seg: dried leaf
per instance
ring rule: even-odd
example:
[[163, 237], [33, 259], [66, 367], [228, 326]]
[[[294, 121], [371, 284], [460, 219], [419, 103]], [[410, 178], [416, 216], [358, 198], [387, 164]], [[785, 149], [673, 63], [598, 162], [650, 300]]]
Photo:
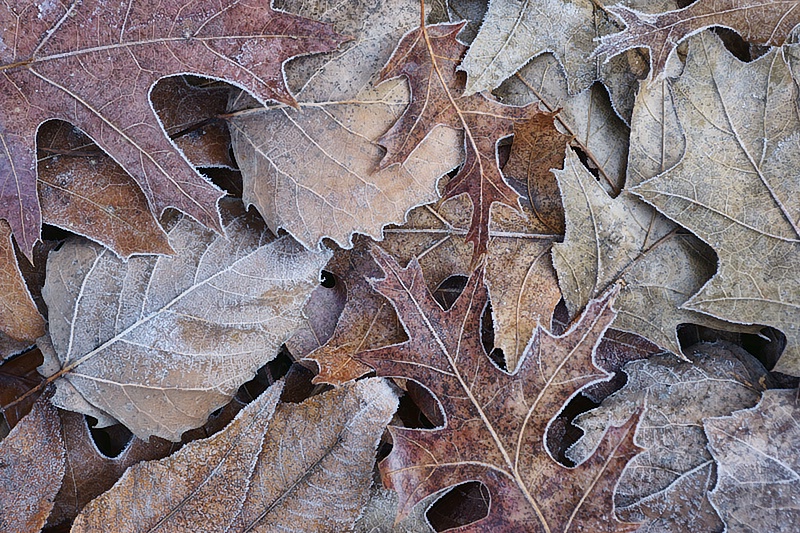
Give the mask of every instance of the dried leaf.
[[718, 466], [718, 483], [708, 497], [726, 524], [726, 532], [735, 533], [749, 531], [792, 532], [800, 528], [800, 512], [797, 508], [799, 464], [797, 450], [800, 435], [797, 390], [766, 390], [759, 404], [751, 409], [739, 411], [728, 417], [710, 418], [703, 422], [709, 442], [708, 447]]
[[438, 126], [446, 126], [464, 132], [464, 161], [458, 172], [446, 185], [443, 196], [447, 199], [466, 193], [473, 203], [472, 217], [466, 238], [474, 247], [476, 259], [486, 253], [489, 239], [488, 233], [491, 205], [497, 203], [519, 208], [519, 194], [506, 183], [498, 165], [496, 145], [499, 140], [512, 134], [516, 124], [529, 120], [538, 112], [535, 106], [519, 107], [505, 106], [485, 95], [462, 96], [464, 79], [456, 72], [456, 66], [466, 47], [455, 39], [464, 23], [420, 26], [405, 35], [381, 72], [382, 81], [402, 76], [407, 78], [413, 99], [403, 114], [378, 141], [387, 151], [380, 168], [406, 161], [418, 145]]
[[670, 353], [630, 363], [623, 368], [629, 379], [621, 390], [604, 400], [601, 407], [578, 416], [574, 422], [586, 434], [566, 454], [577, 462], [589, 455], [609, 425], [618, 425], [643, 407], [644, 412], [636, 432], [636, 440], [645, 450], [631, 461], [620, 479], [615, 491], [616, 512], [626, 520], [646, 522], [643, 527], [647, 532], [722, 531], [722, 523], [706, 497], [715, 480], [713, 461], [706, 448], [707, 441], [702, 425], [703, 418], [723, 415], [754, 405], [771, 380], [762, 365], [740, 347], [726, 343], [699, 344], [687, 349], [691, 362], [679, 361]]
[[226, 403], [239, 385], [250, 379], [256, 370], [275, 356], [280, 345], [301, 325], [301, 310], [330, 254], [307, 252], [288, 236], [275, 239], [254, 214], [245, 214], [231, 202], [230, 220], [226, 225], [227, 238], [211, 233], [185, 216], [169, 231], [170, 244], [176, 252], [175, 256], [135, 257], [123, 262], [107, 250], [85, 240], [73, 239], [50, 255], [44, 297], [50, 309], [50, 330], [54, 351], [47, 350], [43, 374], [57, 380], [58, 389], [54, 399], [58, 406], [92, 415], [102, 421], [119, 420], [141, 439], [153, 434], [176, 441], [185, 430], [202, 425], [209, 413]]
[[397, 408], [397, 397], [385, 380], [373, 378], [344, 385], [338, 389], [310, 398], [299, 405], [283, 404], [279, 405], [259, 457], [242, 510], [232, 527], [232, 531], [255, 531], [338, 532], [351, 530], [367, 501], [372, 480], [376, 449], [382, 433]]
[[[800, 278], [796, 266], [800, 261], [800, 205], [797, 201], [797, 180], [785, 178], [793, 175], [799, 155], [795, 141], [800, 133], [800, 120], [796, 107], [797, 90], [782, 50], [776, 50], [750, 63], [741, 63], [726, 51], [719, 39], [712, 35], [702, 34], [691, 40], [685, 70], [680, 79], [672, 84], [673, 100], [686, 140], [685, 154], [678, 165], [630, 190], [712, 246], [719, 256], [718, 272], [683, 307], [742, 324], [766, 324], [780, 329], [788, 338], [788, 345], [775, 370], [800, 376], [800, 328], [798, 324], [800, 300]], [[764, 87], [767, 91], [762, 97], [752, 98], [753, 86]]]
[[668, 62], [679, 44], [691, 35], [712, 27], [722, 27], [734, 30], [747, 41], [770, 46], [779, 46], [784, 43], [789, 33], [800, 21], [800, 13], [796, 0], [749, 0], [745, 2], [738, 0], [698, 0], [683, 9], [655, 14], [644, 14], [624, 5], [612, 6], [606, 9], [626, 25], [623, 32], [601, 36], [601, 43], [595, 51], [595, 55], [606, 55], [610, 58], [633, 48], [645, 48], [649, 50], [651, 74], [653, 78], [663, 77]]
[[[0, 296], [0, 335], [10, 337], [10, 341], [20, 341], [26, 345], [44, 333], [45, 323], [30, 294], [18, 266], [11, 234], [11, 229], [5, 221], [0, 220]], [[0, 354], [4, 357], [15, 351], [15, 343], [9, 342], [8, 354]]]
[[53, 500], [65, 471], [65, 456], [58, 423], [58, 416], [56, 410], [46, 398], [41, 398], [34, 406], [32, 410], [11, 432], [0, 444], [0, 527], [6, 533], [28, 533], [38, 531], [43, 527], [53, 505]]
[[39, 395], [32, 394], [22, 401], [15, 403], [13, 408], [5, 409], [5, 406], [10, 404], [39, 384], [43, 378], [36, 372], [36, 368], [42, 363], [42, 353], [36, 348], [0, 364], [0, 407], [4, 408], [0, 422], [0, 440], [5, 437], [12, 428], [29, 412]]
[[689, 322], [722, 329], [737, 328], [720, 320], [683, 308], [683, 304], [713, 275], [714, 263], [702, 246], [693, 236], [680, 233], [674, 224], [627, 192], [614, 199], [609, 197], [594, 177], [588, 172], [574, 153], [567, 153], [564, 171], [555, 171], [563, 195], [567, 221], [567, 230], [564, 241], [553, 245], [553, 261], [570, 315], [575, 316], [589, 300], [597, 297], [618, 280], [624, 281], [618, 302], [619, 313], [614, 328], [644, 336], [663, 348], [679, 355], [681, 351], [677, 336], [677, 325]]
[[[288, 72], [301, 89], [298, 93], [300, 111], [285, 107], [274, 109], [251, 109], [235, 113], [230, 122], [235, 154], [243, 174], [245, 203], [255, 205], [273, 231], [282, 227], [309, 248], [317, 247], [323, 237], [329, 237], [342, 247], [351, 247], [354, 231], [380, 239], [382, 228], [389, 223], [402, 223], [409, 208], [438, 200], [437, 180], [460, 163], [459, 140], [455, 132], [441, 129], [427, 139], [402, 166], [378, 170], [383, 151], [375, 143], [397, 118], [408, 103], [409, 97], [406, 85], [399, 80], [374, 87], [375, 72], [390, 56], [393, 44], [418, 20], [418, 0], [390, 2], [360, 1], [341, 4], [314, 2], [294, 2], [287, 7], [308, 11], [334, 24], [337, 30], [356, 36], [341, 52], [294, 61]], [[236, 101], [233, 109], [245, 107], [252, 103]]]
[[283, 82], [282, 63], [300, 54], [332, 50], [344, 39], [324, 24], [274, 11], [268, 4], [235, 3], [222, 8], [201, 2], [147, 0], [133, 3], [109, 3], [102, 0], [33, 3], [19, 0], [1, 8], [3, 48], [0, 58], [4, 70], [2, 107], [6, 110], [2, 121], [3, 151], [0, 218], [7, 219], [24, 253], [29, 256], [40, 234], [41, 214], [36, 192], [35, 137], [39, 125], [50, 118], [68, 121], [85, 132], [135, 179], [147, 198], [153, 212], [159, 214], [168, 207], [176, 207], [210, 227], [220, 229], [216, 204], [222, 192], [201, 177], [165, 135], [148, 98], [151, 88], [159, 78], [174, 74], [191, 73], [228, 80], [248, 89], [262, 101], [273, 99], [290, 104], [296, 103]]
[[[617, 111], [624, 120], [629, 119], [635, 93], [632, 89], [637, 78], [646, 75], [647, 62], [643, 56], [633, 53], [604, 64], [590, 56], [596, 45], [595, 38], [616, 31], [615, 23], [607, 18], [604, 2], [585, 0], [547, 0], [536, 2], [519, 2], [515, 0], [493, 0], [479, 32], [462, 64], [462, 69], [467, 72], [468, 80], [466, 89], [468, 94], [495, 88], [534, 58], [546, 52], [553, 52], [566, 72], [570, 94], [580, 93], [597, 80], [602, 80], [608, 89]], [[657, 12], [676, 8], [674, 0], [626, 0], [625, 5]]]
[[634, 525], [619, 523], [614, 517], [611, 491], [624, 465], [637, 450], [631, 441], [635, 419], [609, 432], [594, 456], [572, 470], [555, 462], [546, 451], [544, 439], [548, 422], [581, 387], [608, 375], [593, 365], [595, 347], [615, 314], [611, 307], [612, 293], [591, 303], [582, 317], [564, 336], [554, 337], [538, 327], [514, 375], [506, 373], [494, 366], [484, 352], [479, 337], [480, 317], [488, 299], [480, 270], [472, 276], [462, 294], [448, 311], [443, 311], [428, 292], [418, 261], [414, 260], [403, 270], [388, 254], [375, 247], [373, 254], [386, 276], [374, 283], [376, 288], [393, 303], [410, 337], [406, 342], [358, 354], [359, 358], [376, 369], [378, 375], [403, 377], [418, 382], [431, 391], [439, 401], [446, 418], [445, 426], [432, 430], [391, 427], [394, 446], [391, 454], [380, 464], [384, 483], [400, 493], [398, 520], [404, 518], [421, 499], [467, 480], [480, 480], [492, 494], [489, 516], [470, 525], [470, 531], [564, 531], [583, 528], [593, 531], [630, 531]]
[[425, 514], [429, 502], [423, 501], [415, 507], [411, 514], [399, 523], [395, 523], [395, 517], [397, 513], [398, 497], [396, 492], [383, 488], [379, 481], [373, 488], [371, 495], [362, 515], [354, 526], [354, 533], [435, 533], [428, 521]]
[[241, 508], [247, 492], [249, 481], [261, 450], [261, 446], [281, 393], [282, 384], [276, 384], [240, 412], [226, 429], [210, 438], [190, 443], [171, 456], [160, 460], [140, 463], [130, 468], [110, 490], [88, 504], [77, 517], [71, 530], [73, 533], [104, 532], [109, 524], [113, 524], [117, 531], [148, 531], [165, 526], [174, 531], [192, 531], [199, 527], [208, 532], [225, 531]]

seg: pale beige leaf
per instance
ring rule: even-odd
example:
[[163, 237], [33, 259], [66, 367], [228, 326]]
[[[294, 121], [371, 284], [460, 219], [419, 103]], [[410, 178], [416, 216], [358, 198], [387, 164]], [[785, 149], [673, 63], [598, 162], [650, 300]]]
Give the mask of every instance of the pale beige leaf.
[[714, 260], [694, 236], [680, 233], [673, 223], [626, 191], [615, 199], [609, 197], [594, 177], [586, 169], [575, 154], [569, 151], [563, 171], [555, 171], [562, 192], [567, 221], [567, 229], [564, 242], [553, 245], [553, 261], [570, 315], [575, 317], [589, 300], [598, 296], [617, 280], [624, 281], [617, 303], [619, 313], [614, 328], [644, 336], [661, 347], [678, 354], [682, 353], [677, 338], [677, 326], [682, 323], [693, 323], [725, 330], [739, 327], [694, 311], [680, 308], [714, 273]]
[[661, 355], [627, 364], [624, 368], [629, 380], [621, 390], [604, 400], [601, 407], [578, 416], [574, 423], [586, 433], [567, 454], [577, 462], [588, 456], [597, 445], [607, 427], [625, 420], [638, 410], [644, 408], [636, 434], [636, 443], [646, 449], [628, 464], [614, 492], [617, 515], [626, 520], [645, 522], [643, 532], [722, 531], [722, 523], [705, 495], [714, 483], [713, 461], [706, 448], [707, 439], [703, 431], [702, 421], [705, 417], [722, 415], [754, 405], [770, 381], [768, 373], [758, 361], [738, 346], [721, 342], [716, 344], [697, 344], [687, 350], [691, 362], [680, 361], [670, 354]]
[[65, 471], [65, 450], [60, 431], [57, 411], [46, 398], [40, 398], [30, 411], [0, 444], [0, 529], [5, 533], [29, 533], [39, 531], [44, 525], [51, 510]]
[[354, 526], [354, 533], [435, 533], [426, 517], [426, 511], [437, 497], [430, 497], [417, 505], [408, 516], [399, 522], [395, 522], [399, 500], [398, 494], [392, 490], [386, 489], [378, 482], [373, 488], [370, 498], [361, 516]]
[[[301, 108], [254, 109], [237, 113], [231, 120], [233, 145], [244, 179], [244, 202], [256, 206], [272, 229], [283, 228], [309, 248], [317, 247], [322, 237], [329, 237], [345, 248], [351, 246], [354, 231], [380, 239], [382, 227], [390, 223], [402, 223], [409, 208], [438, 200], [437, 183], [439, 178], [461, 162], [462, 144], [458, 132], [438, 127], [403, 164], [378, 170], [384, 151], [374, 142], [392, 126], [408, 105], [410, 96], [405, 80], [395, 80], [373, 87], [374, 75], [387, 60], [400, 37], [419, 21], [419, 4], [414, 0], [379, 3], [362, 0], [345, 4], [294, 3], [303, 12], [312, 11], [320, 20], [332, 22], [338, 30], [355, 38], [335, 53], [299, 61], [286, 74], [304, 80], [297, 95]], [[239, 110], [247, 102], [235, 102], [234, 107]]]
[[351, 530], [367, 501], [372, 480], [376, 448], [381, 436], [397, 407], [397, 396], [383, 379], [372, 378], [347, 384], [337, 389], [309, 399], [298, 405], [282, 404], [278, 406], [253, 474], [246, 500], [230, 531], [273, 532], [339, 532]]
[[[634, 53], [604, 63], [591, 55], [596, 46], [595, 38], [618, 31], [617, 23], [604, 12], [604, 2], [587, 0], [546, 0], [540, 1], [492, 0], [481, 28], [462, 64], [468, 76], [467, 93], [495, 88], [535, 57], [547, 52], [554, 53], [567, 74], [570, 94], [580, 93], [597, 80], [602, 80], [608, 88], [617, 111], [625, 120], [629, 119], [634, 97], [632, 88], [637, 77], [641, 78], [646, 75], [648, 66], [645, 56]], [[676, 7], [674, 0], [626, 0], [623, 5], [650, 12], [667, 11]]]
[[796, 171], [800, 157], [800, 119], [796, 106], [797, 90], [784, 54], [793, 50], [776, 49], [751, 63], [742, 63], [731, 55], [716, 36], [704, 33], [691, 38], [685, 69], [680, 79], [672, 84], [673, 101], [686, 141], [685, 153], [677, 165], [631, 190], [712, 246], [719, 257], [718, 273], [682, 307], [743, 324], [765, 324], [780, 329], [788, 339], [787, 347], [775, 369], [784, 373], [800, 375], [800, 262], [800, 201]]
[[800, 464], [797, 450], [800, 445], [800, 411], [797, 390], [766, 390], [759, 404], [751, 409], [739, 411], [728, 417], [710, 418], [703, 422], [709, 441], [708, 447], [718, 466], [718, 483], [709, 497], [725, 523], [727, 533], [754, 532], [788, 533], [800, 530]]
[[118, 533], [154, 531], [155, 530], [181, 532], [201, 530], [208, 533], [226, 531], [244, 501], [251, 476], [283, 387], [282, 382], [272, 386], [238, 414], [234, 420], [221, 432], [209, 438], [192, 442], [171, 456], [160, 460], [143, 462], [131, 467], [111, 489], [88, 504], [75, 520], [71, 533], [106, 532], [111, 524]]
[[306, 251], [289, 236], [274, 238], [256, 215], [244, 213], [237, 203], [225, 210], [227, 238], [211, 232], [185, 216], [169, 230], [169, 241], [176, 255], [136, 257], [124, 262], [107, 250], [83, 239], [72, 239], [49, 257], [47, 281], [43, 293], [50, 312], [49, 332], [54, 349], [47, 351], [47, 341], [39, 344], [46, 352], [42, 373], [56, 380], [58, 389], [53, 401], [59, 406], [94, 416], [104, 422], [117, 419], [143, 440], [152, 434], [177, 441], [185, 430], [202, 425], [210, 412], [225, 404], [240, 385], [275, 356], [279, 347], [302, 322], [301, 310], [330, 254]]

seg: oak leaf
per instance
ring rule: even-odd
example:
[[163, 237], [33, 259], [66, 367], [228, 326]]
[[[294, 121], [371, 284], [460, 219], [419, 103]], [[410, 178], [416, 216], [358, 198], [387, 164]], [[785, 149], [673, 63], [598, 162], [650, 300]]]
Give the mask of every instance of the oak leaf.
[[763, 390], [771, 384], [769, 374], [757, 360], [738, 346], [721, 342], [713, 344], [698, 344], [686, 349], [690, 362], [677, 360], [671, 353], [629, 363], [623, 368], [629, 379], [622, 389], [604, 400], [600, 407], [578, 416], [573, 423], [584, 431], [584, 436], [566, 454], [577, 463], [592, 452], [607, 426], [621, 423], [638, 410], [644, 408], [636, 434], [636, 443], [646, 449], [628, 464], [615, 489], [615, 502], [618, 515], [627, 520], [644, 522], [646, 531], [722, 531], [722, 525], [707, 496], [715, 481], [714, 461], [706, 448], [707, 440], [703, 430], [703, 418], [726, 415], [736, 410], [749, 407], [757, 403]]
[[391, 301], [409, 335], [409, 341], [359, 354], [358, 358], [376, 369], [378, 375], [408, 378], [428, 388], [439, 401], [446, 421], [444, 426], [431, 430], [390, 427], [394, 445], [391, 454], [380, 464], [384, 483], [400, 494], [398, 519], [404, 518], [421, 499], [468, 480], [479, 480], [491, 493], [489, 515], [464, 529], [478, 531], [564, 531], [583, 528], [594, 531], [631, 531], [636, 525], [619, 523], [614, 517], [611, 491], [625, 463], [637, 452], [632, 440], [635, 417], [622, 427], [610, 430], [595, 454], [575, 469], [566, 469], [546, 453], [544, 437], [549, 420], [559, 412], [566, 401], [583, 386], [608, 376], [593, 364], [595, 347], [616, 313], [611, 308], [612, 293], [590, 303], [582, 317], [562, 337], [553, 337], [539, 326], [513, 375], [496, 368], [483, 350], [479, 336], [480, 318], [488, 299], [480, 269], [472, 276], [457, 301], [445, 312], [431, 297], [416, 259], [403, 269], [386, 253], [374, 247], [374, 256], [386, 276], [374, 282], [375, 288]]
[[649, 52], [651, 73], [652, 78], [663, 77], [668, 62], [679, 44], [690, 36], [708, 28], [719, 27], [731, 29], [740, 34], [745, 41], [772, 46], [783, 45], [791, 30], [800, 22], [800, 11], [796, 0], [749, 0], [745, 2], [738, 0], [697, 0], [690, 5], [678, 10], [655, 14], [645, 14], [625, 5], [608, 6], [607, 11], [622, 21], [626, 27], [624, 31], [601, 37], [601, 43], [594, 52], [595, 55], [606, 55], [610, 58], [633, 48], [647, 48]]
[[[794, 375], [800, 374], [800, 277], [796, 266], [800, 261], [800, 204], [797, 200], [799, 183], [794, 177], [798, 152], [795, 140], [800, 134], [800, 119], [795, 104], [797, 90], [786, 59], [792, 48], [777, 49], [750, 63], [744, 64], [728, 53], [716, 35], [700, 34], [691, 40], [685, 69], [680, 79], [672, 84], [673, 102], [686, 139], [685, 153], [677, 165], [630, 190], [712, 246], [719, 256], [718, 272], [682, 308], [701, 312], [740, 324], [765, 324], [780, 329], [787, 337], [788, 345], [774, 370]], [[753, 85], [765, 87], [765, 94], [757, 99], [751, 98]]]
[[243, 95], [233, 100], [230, 124], [234, 151], [243, 175], [245, 204], [254, 204], [273, 231], [283, 228], [309, 248], [316, 248], [326, 236], [344, 248], [352, 246], [353, 234], [359, 232], [380, 240], [382, 228], [390, 223], [402, 223], [409, 208], [438, 200], [437, 182], [439, 178], [457, 166], [461, 158], [457, 132], [441, 129], [426, 139], [402, 165], [384, 169], [378, 168], [383, 152], [375, 142], [391, 126], [409, 102], [407, 85], [399, 80], [375, 86], [375, 73], [388, 59], [396, 42], [418, 19], [418, 2], [414, 0], [386, 2], [360, 1], [341, 4], [294, 1], [286, 7], [332, 22], [337, 30], [354, 36], [354, 40], [335, 53], [298, 59], [287, 66], [287, 83], [297, 87], [298, 110], [287, 107], [263, 108]]
[[[8, 338], [9, 353], [21, 347], [20, 343], [15, 343], [10, 341], [22, 341], [21, 345], [26, 345], [44, 333], [45, 322], [33, 300], [18, 265], [13, 242], [11, 229], [5, 221], [0, 220], [0, 336]], [[0, 360], [4, 359], [6, 354], [0, 353]]]
[[42, 397], [34, 405], [32, 409], [0, 444], [0, 528], [7, 533], [28, 533], [41, 530], [53, 506], [53, 501], [65, 471], [65, 455], [60, 431], [57, 411], [47, 398]]
[[465, 23], [421, 26], [405, 35], [380, 73], [380, 80], [384, 81], [403, 76], [407, 79], [411, 90], [411, 102], [402, 115], [377, 142], [387, 150], [381, 162], [381, 168], [406, 161], [418, 145], [438, 126], [446, 126], [464, 132], [464, 160], [458, 172], [446, 185], [442, 198], [447, 199], [466, 193], [473, 203], [472, 217], [466, 239], [473, 245], [476, 259], [484, 255], [487, 249], [490, 212], [493, 204], [500, 203], [513, 207], [519, 207], [519, 194], [509, 186], [499, 168], [496, 145], [499, 140], [512, 135], [515, 125], [530, 119], [538, 113], [535, 106], [518, 107], [506, 106], [485, 95], [460, 96], [464, 88], [462, 76], [456, 72], [456, 67], [466, 47], [455, 38]]
[[789, 533], [800, 528], [800, 512], [797, 508], [800, 466], [797, 451], [800, 435], [797, 390], [769, 390], [764, 392], [761, 401], [753, 408], [735, 412], [730, 416], [705, 419], [704, 428], [709, 441], [708, 447], [718, 466], [718, 481], [709, 498], [725, 524], [727, 532], [736, 533], [754, 530]]
[[2, 88], [2, 106], [5, 111], [0, 129], [5, 149], [1, 157], [0, 218], [7, 219], [23, 252], [29, 256], [40, 234], [41, 216], [36, 190], [36, 130], [47, 119], [64, 119], [83, 130], [137, 181], [156, 215], [168, 207], [176, 207], [209, 227], [221, 229], [216, 204], [222, 193], [198, 174], [164, 134], [147, 95], [157, 80], [168, 75], [188, 73], [228, 80], [248, 89], [262, 101], [275, 100], [289, 104], [296, 103], [283, 82], [282, 64], [293, 56], [333, 49], [344, 39], [327, 25], [273, 10], [268, 4], [234, 3], [222, 9], [200, 2], [142, 0], [124, 4], [93, 0], [67, 2], [13, 2], [0, 9]]
[[136, 256], [124, 262], [109, 251], [82, 239], [73, 239], [49, 256], [47, 281], [43, 293], [50, 312], [49, 333], [52, 349], [44, 338], [39, 345], [46, 350], [42, 373], [58, 385], [54, 401], [61, 407], [91, 415], [104, 422], [119, 421], [142, 439], [152, 434], [178, 441], [183, 431], [202, 425], [209, 413], [226, 403], [239, 385], [250, 379], [257, 369], [275, 357], [281, 344], [301, 325], [301, 310], [330, 254], [306, 251], [289, 236], [275, 238], [255, 214], [245, 214], [238, 203], [225, 203], [227, 238], [209, 231], [187, 217], [180, 218], [168, 234], [175, 256]]

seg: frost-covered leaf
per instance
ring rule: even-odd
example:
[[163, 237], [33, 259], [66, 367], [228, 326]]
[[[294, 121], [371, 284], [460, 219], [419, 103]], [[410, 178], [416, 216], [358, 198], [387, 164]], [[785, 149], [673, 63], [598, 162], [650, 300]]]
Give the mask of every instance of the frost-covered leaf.
[[8, 338], [3, 343], [8, 353], [0, 353], [0, 361], [16, 349], [28, 344], [44, 333], [45, 323], [33, 300], [17, 263], [10, 227], [4, 221], [0, 221], [0, 336]]

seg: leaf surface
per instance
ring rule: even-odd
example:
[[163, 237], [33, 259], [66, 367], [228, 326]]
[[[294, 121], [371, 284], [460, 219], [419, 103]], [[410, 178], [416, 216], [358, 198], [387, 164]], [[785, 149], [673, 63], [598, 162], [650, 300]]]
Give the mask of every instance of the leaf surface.
[[12, 236], [11, 229], [5, 221], [0, 221], [0, 335], [8, 337], [10, 341], [20, 341], [24, 344], [34, 340], [44, 333], [45, 323], [30, 294], [27, 286], [17, 263]]
[[[713, 246], [719, 257], [718, 273], [682, 307], [743, 324], [765, 324], [780, 329], [788, 338], [788, 345], [775, 369], [788, 374], [800, 374], [800, 276], [796, 267], [800, 259], [800, 207], [795, 169], [799, 154], [796, 141], [800, 136], [800, 119], [795, 104], [797, 89], [785, 57], [791, 50], [775, 50], [750, 63], [742, 63], [727, 52], [717, 36], [702, 34], [692, 39], [683, 76], [672, 84], [673, 102], [686, 139], [685, 153], [677, 165], [630, 190]], [[762, 98], [752, 99], [753, 86], [763, 87], [765, 91]]]
[[333, 49], [344, 39], [324, 24], [275, 11], [267, 4], [232, 3], [223, 7], [204, 2], [182, 0], [111, 3], [100, 0], [34, 3], [21, 1], [5, 4], [0, 11], [3, 44], [0, 59], [3, 76], [0, 100], [5, 111], [0, 128], [4, 149], [0, 158], [0, 218], [7, 219], [24, 253], [29, 256], [40, 233], [41, 215], [36, 190], [36, 130], [47, 119], [62, 119], [82, 129], [133, 177], [146, 196], [153, 212], [159, 215], [166, 207], [175, 207], [212, 228], [221, 228], [215, 204], [222, 193], [198, 174], [165, 135], [148, 97], [150, 90], [157, 80], [168, 75], [188, 73], [228, 80], [248, 89], [262, 101], [276, 100], [290, 104], [295, 102], [284, 83], [281, 64], [293, 56]]
[[800, 466], [796, 452], [800, 436], [797, 390], [767, 390], [758, 405], [750, 409], [736, 412], [730, 416], [704, 420], [704, 428], [709, 440], [709, 450], [718, 464], [718, 484], [708, 496], [726, 525], [726, 531], [734, 533], [756, 530], [782, 532], [795, 531], [800, 525], [800, 512], [797, 508], [800, 474]]
[[554, 337], [538, 327], [514, 375], [495, 368], [483, 350], [478, 333], [480, 317], [488, 299], [480, 271], [476, 272], [452, 307], [446, 312], [431, 298], [416, 259], [403, 269], [387, 254], [376, 247], [373, 254], [386, 276], [374, 282], [376, 288], [392, 302], [409, 336], [409, 341], [358, 354], [360, 359], [376, 369], [378, 375], [406, 377], [428, 388], [440, 402], [446, 421], [444, 427], [428, 430], [391, 427], [394, 446], [391, 454], [380, 464], [384, 482], [400, 494], [398, 519], [404, 518], [423, 498], [468, 480], [480, 480], [492, 494], [489, 515], [464, 529], [475, 531], [566, 531], [583, 528], [595, 531], [633, 530], [634, 524], [623, 524], [614, 519], [611, 490], [624, 465], [637, 450], [632, 441], [634, 419], [609, 432], [594, 456], [572, 470], [555, 462], [546, 451], [544, 438], [548, 422], [582, 386], [608, 376], [592, 364], [595, 347], [616, 313], [611, 309], [611, 294], [591, 303], [582, 317], [564, 336]]
[[601, 36], [601, 43], [595, 51], [595, 55], [604, 54], [611, 57], [634, 48], [645, 48], [649, 50], [651, 74], [653, 78], [663, 77], [667, 63], [679, 44], [690, 36], [710, 27], [721, 27], [735, 30], [745, 41], [772, 46], [783, 45], [791, 30], [800, 22], [800, 5], [794, 0], [698, 0], [683, 9], [655, 14], [643, 14], [623, 4], [608, 7], [607, 11], [622, 21], [626, 27], [623, 32]]
[[274, 358], [281, 344], [301, 325], [303, 304], [318, 281], [319, 272], [330, 254], [306, 251], [289, 236], [275, 238], [258, 218], [233, 204], [226, 225], [227, 237], [218, 236], [183, 216], [169, 232], [170, 244], [177, 253], [173, 256], [140, 256], [124, 262], [107, 250], [85, 240], [73, 239], [48, 258], [48, 276], [43, 293], [50, 310], [49, 332], [53, 347], [47, 353], [42, 372], [59, 386], [54, 400], [59, 406], [94, 416], [100, 420], [121, 422], [142, 439], [152, 434], [177, 441], [183, 431], [202, 425], [209, 413], [228, 402], [230, 396], [264, 364]]

